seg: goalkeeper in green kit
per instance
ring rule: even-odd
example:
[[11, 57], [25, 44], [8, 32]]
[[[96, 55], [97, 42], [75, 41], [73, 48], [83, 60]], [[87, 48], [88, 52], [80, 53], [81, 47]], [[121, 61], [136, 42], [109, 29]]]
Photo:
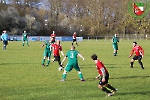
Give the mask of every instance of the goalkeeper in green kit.
[[114, 51], [114, 56], [117, 56], [118, 49], [119, 37], [118, 39], [117, 35], [116, 33], [112, 39], [112, 44]]
[[42, 60], [42, 66], [45, 66], [45, 64], [44, 64], [47, 57], [47, 61], [46, 66], [49, 66], [50, 62], [50, 59], [52, 51], [51, 42], [49, 41], [45, 41], [44, 45], [43, 43], [42, 46], [43, 48], [45, 45], [44, 55], [42, 56], [44, 56]]
[[28, 36], [25, 30], [22, 35], [23, 44], [22, 44], [24, 47], [25, 41], [26, 43], [29, 47], [28, 40]]

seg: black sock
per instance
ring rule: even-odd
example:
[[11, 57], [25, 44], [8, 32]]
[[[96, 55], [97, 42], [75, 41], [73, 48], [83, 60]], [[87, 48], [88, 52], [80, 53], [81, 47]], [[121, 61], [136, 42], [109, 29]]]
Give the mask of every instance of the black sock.
[[107, 88], [108, 88], [114, 91], [116, 91], [116, 89], [112, 86], [109, 84], [108, 83]]
[[103, 87], [102, 90], [103, 91], [107, 93], [111, 93], [107, 88]]
[[144, 69], [143, 64], [140, 60], [139, 64], [140, 64], [142, 69]]
[[133, 63], [135, 62], [131, 62], [131, 67], [133, 67]]

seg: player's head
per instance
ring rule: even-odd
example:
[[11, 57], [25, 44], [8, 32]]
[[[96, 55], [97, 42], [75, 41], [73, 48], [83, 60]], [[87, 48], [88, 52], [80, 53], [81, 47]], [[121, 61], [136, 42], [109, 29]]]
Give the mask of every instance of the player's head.
[[60, 40], [56, 40], [58, 41], [55, 43], [60, 44]]
[[94, 54], [90, 57], [94, 60], [97, 60], [97, 56], [98, 55]]
[[133, 46], [134, 48], [137, 44], [137, 42], [133, 42]]
[[71, 46], [71, 50], [75, 50], [75, 46]]
[[24, 32], [25, 33], [26, 33], [25, 29]]
[[53, 31], [53, 34], [55, 34], [55, 31]]
[[6, 30], [4, 30], [3, 33], [6, 33]]
[[76, 34], [76, 32], [73, 33]]
[[113, 35], [116, 37], [117, 37], [117, 34]]

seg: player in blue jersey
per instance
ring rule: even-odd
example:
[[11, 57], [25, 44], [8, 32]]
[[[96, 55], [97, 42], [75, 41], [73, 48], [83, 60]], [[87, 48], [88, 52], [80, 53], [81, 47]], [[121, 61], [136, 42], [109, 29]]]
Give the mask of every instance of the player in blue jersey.
[[8, 33], [7, 35], [6, 30], [4, 30], [1, 36], [1, 38], [3, 42], [3, 50], [5, 50], [8, 44]]

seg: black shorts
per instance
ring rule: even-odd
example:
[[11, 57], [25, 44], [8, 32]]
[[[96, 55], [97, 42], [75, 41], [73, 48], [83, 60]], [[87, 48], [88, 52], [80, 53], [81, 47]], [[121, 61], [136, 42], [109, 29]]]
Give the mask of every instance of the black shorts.
[[136, 56], [136, 55], [131, 59], [136, 60], [141, 60], [142, 59], [142, 55]]
[[104, 85], [108, 83], [109, 78], [109, 74], [107, 73], [105, 77], [105, 82], [102, 82], [102, 77], [100, 78], [99, 85]]
[[3, 41], [4, 46], [5, 45], [8, 45], [8, 41]]
[[54, 56], [55, 60], [54, 58], [55, 61], [60, 61], [60, 56]]
[[73, 42], [76, 42], [76, 39], [73, 39]]

